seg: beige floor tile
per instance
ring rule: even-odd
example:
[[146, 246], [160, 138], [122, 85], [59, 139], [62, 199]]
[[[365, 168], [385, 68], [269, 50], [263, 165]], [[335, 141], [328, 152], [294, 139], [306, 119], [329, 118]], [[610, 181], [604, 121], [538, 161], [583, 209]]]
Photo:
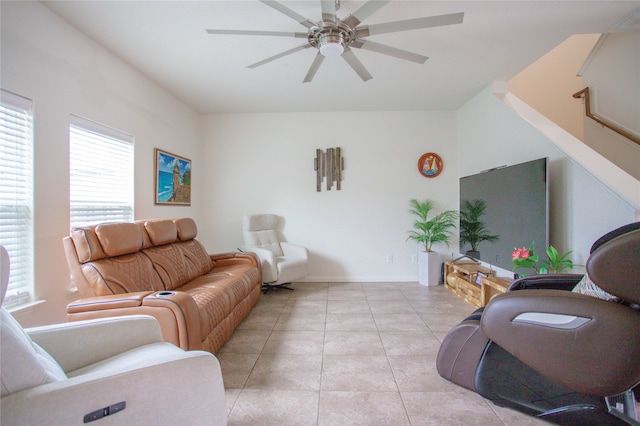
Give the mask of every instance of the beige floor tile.
[[389, 364], [386, 356], [356, 356], [334, 355], [326, 355], [323, 357], [321, 389], [329, 391], [397, 391], [397, 387]]
[[392, 300], [394, 299], [386, 300], [382, 299], [378, 300], [374, 299], [369, 299], [369, 304], [371, 311], [374, 315], [381, 314], [415, 314], [416, 312], [409, 302], [403, 298], [399, 300]]
[[345, 300], [329, 300], [327, 304], [327, 314], [354, 314], [371, 313], [370, 309], [369, 304], [366, 300], [359, 301]]
[[366, 289], [366, 296], [369, 301], [406, 301], [407, 299], [401, 291], [397, 290], [386, 290], [370, 289]]
[[254, 312], [243, 320], [238, 326], [237, 329], [262, 330], [272, 330], [276, 324], [280, 316], [280, 311], [270, 310], [263, 310]]
[[321, 391], [318, 425], [327, 426], [360, 425], [408, 425], [409, 423], [399, 392], [355, 392], [333, 391]]
[[359, 300], [364, 301], [368, 299], [362, 289], [349, 289], [333, 288], [329, 288], [328, 295], [328, 300]]
[[504, 426], [500, 419], [484, 400], [476, 394], [469, 391], [467, 393], [455, 392], [400, 392], [412, 425], [439, 426], [457, 425], [464, 426], [470, 425], [483, 426]]
[[237, 398], [228, 420], [228, 426], [252, 425], [293, 425], [317, 425], [319, 398], [319, 392], [314, 391], [259, 389], [243, 389]]
[[420, 392], [446, 390], [450, 389], [449, 382], [443, 379], [438, 375], [435, 363], [435, 356], [426, 356], [422, 355], [414, 356], [402, 355], [404, 356], [389, 356], [388, 358], [398, 387], [401, 392]]
[[374, 314], [374, 319], [379, 331], [428, 331], [426, 324], [418, 314], [412, 313], [414, 314]]
[[265, 345], [262, 353], [279, 354], [303, 355], [314, 354], [320, 355], [323, 353], [324, 335], [324, 331], [310, 331], [288, 330], [274, 330], [271, 334]]
[[378, 331], [375, 322], [371, 313], [361, 313], [363, 314], [354, 313], [352, 314], [327, 314], [326, 319], [326, 331]]
[[282, 313], [285, 314], [326, 314], [327, 310], [327, 303], [328, 303], [326, 299], [314, 298], [307, 299], [303, 298], [297, 299], [291, 299], [287, 301], [283, 308]]
[[385, 355], [385, 351], [382, 344], [378, 331], [326, 331], [324, 339], [324, 355]]
[[273, 329], [275, 330], [324, 331], [326, 322], [326, 313], [322, 312], [318, 313], [312, 312], [305, 312], [302, 310], [295, 310], [293, 311], [288, 311], [280, 315]]
[[236, 329], [231, 337], [219, 351], [219, 353], [224, 353], [228, 352], [237, 353], [261, 353], [262, 350], [267, 340], [271, 333], [271, 330], [250, 330]]
[[358, 425], [465, 425], [533, 426], [547, 423], [516, 411], [496, 406], [477, 395], [440, 377], [437, 372], [435, 362], [440, 343], [448, 331], [476, 309], [442, 286], [425, 287], [415, 283], [370, 282], [350, 283], [293, 283], [294, 291], [274, 290], [262, 296], [256, 306], [218, 353], [224, 377], [229, 425]]
[[434, 334], [429, 331], [419, 332], [387, 332], [381, 331], [380, 335], [385, 351], [388, 356], [397, 355], [426, 355], [435, 356], [440, 348], [440, 342]]
[[269, 389], [292, 390], [307, 390], [316, 391], [320, 389], [320, 385], [322, 362], [322, 355], [304, 355], [297, 356], [286, 354], [262, 354], [258, 359], [255, 366], [246, 382], [245, 389]]
[[259, 354], [220, 353], [218, 353], [217, 357], [221, 365], [225, 389], [242, 389], [246, 382], [258, 358]]

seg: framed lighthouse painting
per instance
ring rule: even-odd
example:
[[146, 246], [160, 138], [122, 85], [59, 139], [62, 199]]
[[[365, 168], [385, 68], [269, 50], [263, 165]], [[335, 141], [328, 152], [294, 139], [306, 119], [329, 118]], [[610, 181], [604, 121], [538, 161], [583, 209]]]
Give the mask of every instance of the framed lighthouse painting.
[[155, 191], [155, 204], [164, 205], [191, 205], [191, 160], [156, 148], [155, 151], [155, 177], [154, 181]]

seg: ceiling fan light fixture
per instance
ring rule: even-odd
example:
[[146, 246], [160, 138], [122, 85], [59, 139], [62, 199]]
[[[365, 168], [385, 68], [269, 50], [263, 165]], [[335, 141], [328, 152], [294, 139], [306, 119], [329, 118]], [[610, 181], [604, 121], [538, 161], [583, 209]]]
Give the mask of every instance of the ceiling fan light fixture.
[[336, 57], [341, 55], [344, 51], [344, 37], [340, 34], [325, 34], [320, 36], [319, 41], [319, 50], [322, 55], [326, 57]]

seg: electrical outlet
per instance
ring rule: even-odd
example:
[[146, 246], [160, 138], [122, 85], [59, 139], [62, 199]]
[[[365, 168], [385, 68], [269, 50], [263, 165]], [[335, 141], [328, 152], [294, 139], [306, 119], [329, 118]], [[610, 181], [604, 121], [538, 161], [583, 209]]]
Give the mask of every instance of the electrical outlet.
[[393, 263], [393, 255], [391, 254], [387, 254], [386, 257], [386, 262], [389, 263]]
[[411, 257], [411, 262], [415, 264], [415, 262], [416, 264], [418, 260], [417, 258], [417, 254], [413, 254]]

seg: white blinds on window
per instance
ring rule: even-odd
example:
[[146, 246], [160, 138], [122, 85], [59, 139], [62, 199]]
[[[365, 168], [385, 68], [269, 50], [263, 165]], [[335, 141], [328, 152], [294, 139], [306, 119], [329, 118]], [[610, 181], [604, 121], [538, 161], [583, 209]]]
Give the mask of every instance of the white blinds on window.
[[11, 264], [9, 287], [4, 302], [4, 306], [16, 305], [30, 300], [33, 287], [33, 157], [33, 126], [32, 101], [2, 90], [0, 96], [0, 242], [9, 252]]
[[112, 221], [133, 221], [134, 180], [133, 175], [133, 136], [76, 116], [71, 116], [70, 129], [70, 226], [74, 227]]

